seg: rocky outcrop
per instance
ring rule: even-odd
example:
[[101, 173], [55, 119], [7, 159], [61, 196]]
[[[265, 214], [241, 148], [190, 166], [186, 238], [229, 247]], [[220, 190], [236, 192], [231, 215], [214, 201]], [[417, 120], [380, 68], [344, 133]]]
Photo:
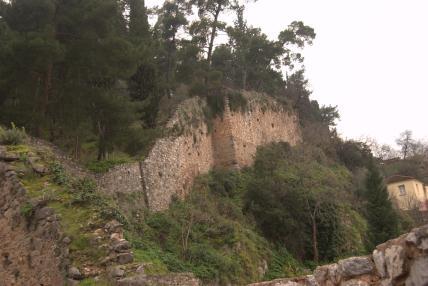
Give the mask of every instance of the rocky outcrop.
[[313, 275], [296, 278], [278, 279], [273, 281], [250, 284], [252, 286], [357, 286], [393, 286], [397, 285], [414, 286], [428, 286], [428, 225], [413, 230], [409, 233], [380, 245], [373, 251], [372, 255], [363, 257], [353, 257], [339, 261], [338, 263], [317, 267]]
[[274, 142], [287, 142], [293, 145], [301, 141], [298, 120], [296, 115], [271, 98], [257, 94], [244, 93], [249, 103], [245, 111], [231, 111], [227, 99], [224, 114], [207, 123], [204, 114], [204, 102], [197, 98], [189, 99], [182, 104], [166, 126], [174, 134], [158, 140], [144, 161], [116, 167], [99, 179], [100, 190], [113, 195], [119, 193], [131, 194], [140, 193], [145, 203], [150, 210], [157, 211], [167, 209], [173, 197], [183, 198], [188, 192], [197, 176], [206, 173], [213, 168], [241, 168], [252, 164], [258, 147]]
[[[53, 210], [45, 206], [40, 202], [33, 205], [28, 202], [25, 189], [19, 181], [16, 174], [8, 164], [0, 162], [0, 267], [0, 285], [64, 285], [68, 254], [67, 241], [63, 241], [58, 219]], [[6, 161], [10, 161], [12, 157], [8, 156]]]

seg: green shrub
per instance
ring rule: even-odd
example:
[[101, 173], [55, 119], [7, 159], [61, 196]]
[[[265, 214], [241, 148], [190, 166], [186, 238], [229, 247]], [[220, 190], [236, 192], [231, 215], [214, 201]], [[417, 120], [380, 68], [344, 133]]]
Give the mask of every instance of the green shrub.
[[248, 100], [239, 92], [235, 92], [237, 91], [233, 92], [229, 92], [227, 96], [229, 97], [229, 99], [230, 109], [235, 112], [242, 112], [246, 110], [248, 105]]
[[11, 129], [4, 129], [0, 127], [0, 142], [1, 144], [10, 145], [18, 145], [24, 142], [27, 136], [24, 128], [17, 128], [13, 122], [11, 124]]
[[61, 164], [60, 164], [56, 162], [52, 164], [51, 163], [50, 169], [52, 173], [53, 177], [52, 179], [54, 183], [58, 184], [59, 185], [67, 185], [69, 181], [69, 179], [64, 169]]
[[72, 195], [71, 204], [92, 204], [96, 206], [103, 206], [104, 202], [103, 198], [95, 192], [96, 190], [96, 183], [92, 179], [84, 178], [73, 182], [71, 191]]
[[206, 96], [207, 106], [209, 108], [209, 112], [205, 112], [205, 114], [209, 116], [208, 120], [209, 119], [215, 118], [217, 116], [222, 116], [224, 112], [225, 108], [224, 101], [224, 96], [221, 94], [214, 94]]
[[220, 195], [225, 196], [233, 197], [235, 194], [237, 186], [237, 179], [236, 174], [222, 170], [216, 170], [212, 172], [212, 178], [209, 182], [209, 186], [211, 191]]
[[35, 211], [34, 207], [30, 202], [26, 202], [25, 204], [21, 206], [20, 211], [21, 215], [25, 217], [28, 221], [33, 216]]
[[189, 93], [192, 96], [205, 96], [208, 92], [208, 90], [205, 84], [201, 81], [196, 81], [190, 86]]
[[110, 205], [106, 204], [106, 205], [100, 208], [99, 212], [101, 217], [105, 220], [110, 220], [114, 219], [116, 220], [125, 226], [129, 225], [129, 223], [127, 219], [118, 208], [114, 207]]
[[84, 179], [80, 179], [73, 184], [73, 187], [78, 190], [84, 192], [95, 192], [96, 188], [96, 183], [94, 180], [87, 178], [82, 178]]

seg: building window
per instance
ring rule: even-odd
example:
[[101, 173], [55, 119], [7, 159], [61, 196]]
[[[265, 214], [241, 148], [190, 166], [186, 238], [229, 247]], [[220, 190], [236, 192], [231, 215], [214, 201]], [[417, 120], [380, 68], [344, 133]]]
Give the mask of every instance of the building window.
[[399, 190], [399, 194], [402, 196], [406, 195], [406, 192], [405, 185], [400, 185], [398, 186]]

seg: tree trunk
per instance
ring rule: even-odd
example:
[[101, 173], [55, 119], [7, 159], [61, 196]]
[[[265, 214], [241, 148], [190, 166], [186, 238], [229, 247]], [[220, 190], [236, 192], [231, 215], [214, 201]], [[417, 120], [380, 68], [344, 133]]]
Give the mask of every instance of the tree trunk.
[[75, 160], [79, 160], [80, 158], [80, 149], [81, 151], [80, 144], [79, 135], [76, 135], [75, 142], [75, 151], [74, 149]]
[[213, 24], [211, 32], [210, 40], [208, 50], [207, 61], [210, 68], [211, 66], [212, 54], [213, 50], [214, 42], [216, 35], [218, 22], [218, 18], [222, 8], [222, 4], [218, 4], [218, 6], [215, 12]]
[[98, 138], [99, 136], [98, 145], [98, 153], [97, 160], [100, 161], [106, 158], [106, 154], [107, 148], [105, 136], [105, 129], [102, 125], [101, 122], [98, 121]]
[[187, 253], [188, 249], [190, 235], [193, 227], [194, 221], [194, 216], [193, 211], [191, 211], [190, 216], [190, 218], [188, 224], [183, 223], [185, 224], [182, 227], [181, 235], [182, 243], [182, 254], [183, 258], [186, 258]]
[[169, 44], [167, 58], [167, 76], [166, 74], [167, 80], [167, 86], [168, 98], [172, 98], [172, 83], [173, 83], [175, 79], [176, 51], [176, 35], [174, 34], [173, 38]]
[[317, 240], [317, 229], [316, 216], [314, 213], [312, 217], [311, 215], [312, 223], [312, 232], [313, 250], [313, 258], [315, 263], [318, 263], [319, 261], [318, 243]]
[[106, 157], [106, 150], [104, 138], [100, 137], [99, 140], [98, 153], [97, 160], [100, 161], [105, 159]]
[[247, 76], [247, 68], [245, 68], [243, 72], [242, 87], [243, 90], [246, 90]]
[[[35, 80], [36, 84], [36, 85], [34, 89], [34, 103], [32, 111], [33, 115], [32, 117], [34, 118], [38, 118], [39, 109], [40, 103], [39, 104], [40, 98], [39, 100], [40, 95], [39, 94], [41, 83], [41, 76], [39, 75], [37, 75]], [[34, 127], [34, 134], [36, 137], [40, 137], [41, 129], [41, 128], [39, 120], [35, 120], [33, 121]]]
[[37, 112], [39, 113], [39, 121], [37, 125], [36, 124], [35, 134], [37, 137], [41, 137], [41, 132], [42, 126], [45, 122], [46, 118], [47, 108], [49, 100], [49, 96], [51, 92], [52, 82], [52, 71], [53, 67], [52, 63], [49, 63], [45, 74], [43, 77], [43, 94], [42, 92], [41, 97], [39, 100], [38, 108]]

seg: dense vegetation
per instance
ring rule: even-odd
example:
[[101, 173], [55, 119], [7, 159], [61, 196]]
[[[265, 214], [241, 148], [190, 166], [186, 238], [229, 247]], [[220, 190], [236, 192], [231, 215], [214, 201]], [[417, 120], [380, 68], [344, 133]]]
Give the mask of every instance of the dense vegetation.
[[[147, 262], [147, 274], [190, 271], [205, 281], [217, 282], [221, 285], [239, 285], [258, 280], [301, 274], [318, 263], [332, 261], [344, 256], [366, 253], [375, 245], [412, 226], [412, 220], [392, 207], [381, 177], [399, 173], [426, 179], [427, 147], [412, 141], [411, 134], [405, 132], [400, 139], [402, 160], [383, 161], [394, 157], [387, 147], [340, 139], [334, 127], [339, 115], [335, 107], [321, 106], [311, 98], [304, 73], [301, 49], [315, 38], [315, 31], [301, 22], [293, 22], [280, 33], [277, 39], [271, 40], [260, 29], [247, 25], [244, 16], [244, 6], [235, 1], [221, 0], [187, 0], [165, 1], [161, 6], [149, 11], [142, 0], [16, 0], [0, 2], [0, 125], [0, 144], [10, 145], [10, 150], [22, 154], [23, 180], [31, 195], [41, 197], [63, 216], [65, 229], [74, 237], [72, 259], [98, 259], [101, 254], [89, 252], [88, 238], [83, 227], [78, 227], [72, 220], [90, 221], [100, 225], [113, 217], [124, 223], [128, 240], [132, 241], [136, 262]], [[114, 165], [144, 156], [156, 137], [163, 135], [163, 125], [179, 102], [188, 97], [197, 96], [205, 98], [209, 109], [204, 113], [210, 118], [224, 111], [224, 97], [229, 96], [232, 110], [239, 110], [247, 104], [237, 90], [253, 90], [266, 93], [298, 112], [304, 143], [294, 148], [285, 143], [273, 144], [259, 149], [253, 167], [240, 171], [217, 170], [199, 179], [186, 200], [173, 202], [169, 210], [161, 213], [151, 213], [132, 204], [134, 197], [122, 198], [119, 203], [96, 193], [94, 182], [69, 178], [62, 167], [49, 159], [51, 174], [41, 178], [25, 171], [29, 169], [26, 157], [32, 150], [20, 144], [26, 140], [26, 133], [49, 140], [85, 164], [93, 172], [104, 172]], [[219, 21], [224, 11], [235, 12], [236, 18], [232, 25]], [[228, 39], [225, 44], [215, 45], [219, 31], [226, 31]], [[21, 209], [24, 216], [31, 216], [31, 204]], [[155, 25], [150, 26], [147, 19], [149, 14], [157, 16]], [[282, 77], [281, 69], [291, 70], [287, 78]], [[45, 185], [51, 185], [49, 194], [45, 193]], [[123, 207], [127, 200], [130, 207]]]
[[[215, 0], [186, 0], [166, 1], [160, 6], [148, 11], [143, 0], [78, 0], [68, 1], [38, 0], [34, 1], [20, 0], [7, 1], [1, 0], [0, 5], [0, 92], [0, 124], [7, 125], [13, 122], [19, 127], [24, 126], [29, 134], [47, 139], [64, 148], [76, 158], [85, 160], [124, 159], [130, 155], [138, 157], [145, 154], [155, 138], [161, 135], [162, 125], [179, 102], [189, 96], [207, 97], [215, 106], [226, 93], [226, 87], [261, 91], [286, 98], [284, 91], [286, 83], [281, 74], [281, 67], [290, 68], [304, 61], [299, 49], [311, 43], [315, 36], [313, 29], [300, 22], [293, 22], [281, 32], [277, 40], [270, 40], [260, 29], [247, 25], [244, 16], [244, 6], [237, 1]], [[236, 20], [230, 25], [219, 20], [226, 11], [236, 13]], [[219, 32], [227, 33], [228, 41], [221, 45], [215, 44]], [[148, 22], [148, 15], [156, 16], [157, 22], [152, 27]]]
[[206, 281], [216, 281], [223, 285], [243, 285], [252, 281], [304, 274], [309, 269], [319, 264], [334, 261], [342, 257], [366, 254], [377, 244], [395, 236], [411, 227], [406, 219], [392, 207], [378, 171], [370, 158], [363, 166], [351, 170], [339, 159], [329, 158], [321, 148], [305, 144], [293, 148], [284, 142], [260, 148], [257, 154], [255, 165], [239, 172], [218, 170], [200, 178], [185, 201], [173, 201], [168, 211], [146, 215], [145, 219], [136, 223], [138, 230], [129, 232], [130, 239], [136, 248], [137, 257], [146, 263], [155, 261], [154, 269], [165, 271], [189, 271]]

